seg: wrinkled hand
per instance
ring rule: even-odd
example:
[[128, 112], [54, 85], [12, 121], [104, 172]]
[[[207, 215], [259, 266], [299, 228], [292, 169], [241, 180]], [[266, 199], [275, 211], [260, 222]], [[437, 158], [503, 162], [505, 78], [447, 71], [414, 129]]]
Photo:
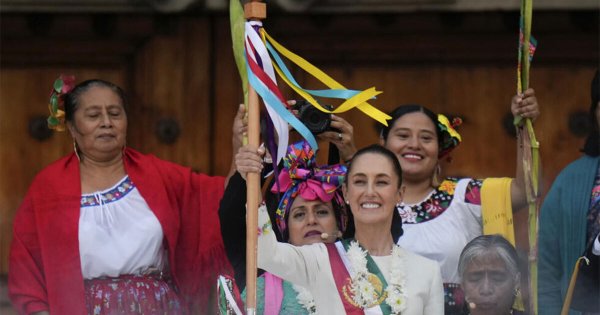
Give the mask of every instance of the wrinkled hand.
[[339, 132], [333, 131], [328, 131], [324, 132], [318, 136], [320, 139], [328, 141], [334, 144], [338, 149], [340, 154], [340, 158], [344, 161], [349, 161], [357, 150], [354, 142], [353, 131], [353, 126], [348, 122], [344, 119], [336, 115], [331, 114], [331, 127], [339, 130]]
[[535, 93], [534, 89], [530, 88], [523, 93], [515, 95], [512, 99], [511, 105], [511, 109], [513, 116], [517, 117], [518, 116], [525, 118], [530, 118], [535, 121], [540, 114], [539, 107]]
[[254, 146], [246, 145], [241, 147], [235, 157], [235, 161], [236, 169], [245, 180], [247, 173], [252, 172], [261, 174], [263, 167], [263, 158], [265, 151], [263, 147], [257, 148]]

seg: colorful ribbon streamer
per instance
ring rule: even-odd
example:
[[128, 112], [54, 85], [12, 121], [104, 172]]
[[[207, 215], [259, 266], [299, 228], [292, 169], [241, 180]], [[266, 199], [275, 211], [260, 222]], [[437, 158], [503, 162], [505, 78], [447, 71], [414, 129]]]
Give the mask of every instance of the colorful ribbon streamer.
[[[314, 146], [315, 150], [318, 149], [316, 141], [308, 129], [295, 117], [288, 110], [285, 101], [277, 87], [276, 79], [272, 64], [266, 48], [255, 27], [260, 29], [263, 25], [259, 22], [245, 22], [245, 30], [246, 38], [245, 42], [246, 60], [246, 67], [250, 67], [249, 61], [252, 60], [252, 66], [256, 65], [255, 72], [247, 69], [248, 81], [263, 99], [268, 113], [273, 123], [275, 129], [278, 135], [278, 145], [275, 166], [285, 154], [289, 139], [288, 123], [297, 130], [306, 139]], [[258, 79], [258, 75], [262, 76], [262, 80]]]
[[[290, 51], [276, 41], [262, 28], [260, 33], [273, 48], [270, 52], [278, 51], [284, 56], [331, 89], [331, 92], [324, 93], [330, 95], [335, 95], [334, 98], [348, 99], [334, 110], [330, 111], [320, 106], [316, 100], [310, 96], [311, 92], [316, 92], [315, 96], [324, 95], [323, 90], [310, 91], [312, 90], [305, 90], [293, 83], [296, 80], [291, 79], [291, 74], [288, 78], [280, 68], [275, 64], [274, 67], [282, 79], [293, 89], [302, 96], [314, 106], [320, 110], [327, 113], [340, 113], [345, 112], [355, 107], [362, 111], [370, 117], [387, 126], [387, 122], [391, 117], [365, 101], [373, 98], [381, 92], [375, 90], [375, 88], [371, 88], [361, 92], [349, 90], [319, 69], [311, 64], [306, 60]], [[284, 64], [278, 61], [278, 65]]]

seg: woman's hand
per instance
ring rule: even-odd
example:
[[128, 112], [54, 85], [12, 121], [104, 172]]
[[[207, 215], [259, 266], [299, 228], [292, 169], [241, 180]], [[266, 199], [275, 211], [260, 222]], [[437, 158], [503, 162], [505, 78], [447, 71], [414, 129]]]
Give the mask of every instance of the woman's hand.
[[512, 114], [516, 117], [519, 116], [525, 118], [529, 118], [535, 120], [540, 114], [538, 103], [536, 98], [534, 89], [530, 88], [523, 93], [516, 95], [512, 98], [511, 107]]
[[235, 157], [235, 161], [236, 169], [245, 180], [247, 173], [252, 172], [261, 174], [263, 167], [263, 157], [265, 153], [265, 149], [261, 147], [257, 148], [250, 145], [246, 145], [241, 147]]
[[[523, 168], [523, 155], [524, 147], [521, 142], [521, 140], [517, 140], [517, 164], [515, 180], [512, 181], [511, 186], [511, 201], [513, 211], [517, 211], [528, 205], [525, 180], [525, 176]], [[530, 119], [535, 120], [540, 114], [538, 102], [533, 89], [529, 88], [523, 94], [516, 95], [512, 98], [511, 107], [512, 114], [516, 117], [530, 118]], [[542, 172], [540, 171], [538, 175], [540, 181]]]
[[340, 131], [328, 131], [324, 132], [318, 136], [320, 139], [328, 141], [334, 144], [338, 149], [340, 154], [340, 158], [345, 162], [349, 161], [353, 156], [357, 150], [354, 142], [353, 131], [353, 126], [348, 122], [344, 119], [336, 115], [331, 114], [331, 128], [334, 128]]

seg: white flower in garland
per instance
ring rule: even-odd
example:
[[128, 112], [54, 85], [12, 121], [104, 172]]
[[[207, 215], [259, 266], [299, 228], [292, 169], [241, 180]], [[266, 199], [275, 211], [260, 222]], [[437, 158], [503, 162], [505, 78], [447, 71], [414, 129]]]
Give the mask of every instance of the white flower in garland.
[[399, 246], [395, 245], [392, 250], [392, 262], [390, 270], [389, 281], [388, 285], [386, 289], [387, 294], [386, 303], [391, 307], [392, 313], [399, 314], [406, 309], [407, 301], [406, 293], [404, 292], [405, 280], [403, 261], [402, 252]]
[[303, 287], [293, 284], [293, 288], [297, 293], [297, 300], [300, 305], [307, 310], [308, 314], [317, 314], [316, 310], [316, 306], [312, 295], [308, 290]]
[[360, 306], [364, 308], [374, 304], [376, 300], [375, 293], [375, 289], [369, 279], [369, 273], [367, 267], [366, 251], [361, 248], [356, 241], [350, 243], [347, 254], [355, 274], [352, 275], [352, 283], [351, 288], [354, 301]]
[[[367, 267], [366, 251], [361, 248], [356, 241], [351, 242], [347, 251], [347, 257], [353, 269], [351, 288], [354, 302], [359, 306], [363, 308], [368, 308], [373, 306], [380, 302], [373, 284], [369, 279], [370, 274]], [[402, 251], [398, 245], [394, 245], [392, 252], [392, 260], [390, 268], [390, 273], [388, 277], [388, 285], [385, 291], [385, 301], [391, 308], [392, 314], [399, 314], [407, 308], [407, 298], [404, 289], [405, 281]]]

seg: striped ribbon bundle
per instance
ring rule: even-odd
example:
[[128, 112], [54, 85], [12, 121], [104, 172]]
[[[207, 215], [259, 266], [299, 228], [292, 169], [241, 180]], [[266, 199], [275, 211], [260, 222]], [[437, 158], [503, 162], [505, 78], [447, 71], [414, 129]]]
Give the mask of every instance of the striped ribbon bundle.
[[[288, 123], [304, 137], [316, 153], [318, 149], [317, 141], [314, 136], [304, 124], [290, 112], [286, 101], [278, 87], [276, 74], [297, 93], [318, 109], [326, 113], [337, 114], [356, 108], [370, 117], [387, 126], [388, 115], [366, 102], [383, 93], [372, 87], [363, 91], [348, 89], [298, 55], [290, 51], [280, 44], [265, 31], [260, 21], [244, 21], [243, 52], [237, 51], [234, 38], [234, 54], [243, 53], [243, 58], [236, 57], [243, 83], [246, 79], [263, 100], [278, 136], [277, 163], [284, 157], [289, 140]], [[316, 90], [304, 89], [294, 78], [284, 62], [282, 56], [286, 58], [327, 86], [330, 89]], [[329, 110], [321, 106], [315, 97], [338, 99], [344, 100], [335, 110]], [[233, 37], [241, 37], [239, 20], [231, 17]], [[233, 30], [237, 26], [238, 30]]]

